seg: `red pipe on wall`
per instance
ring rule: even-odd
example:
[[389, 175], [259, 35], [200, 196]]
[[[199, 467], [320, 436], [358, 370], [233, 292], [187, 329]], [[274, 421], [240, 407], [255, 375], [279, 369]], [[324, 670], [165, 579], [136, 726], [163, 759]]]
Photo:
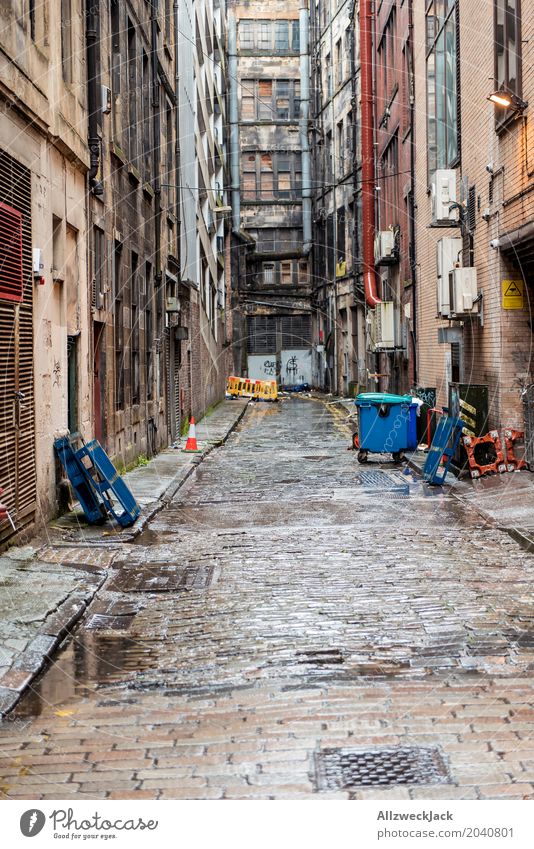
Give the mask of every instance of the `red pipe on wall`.
[[375, 168], [373, 90], [373, 62], [372, 58], [373, 38], [371, 0], [360, 0], [359, 20], [360, 24], [361, 101], [362, 192], [363, 269], [366, 304], [373, 309], [381, 301], [376, 292], [376, 278], [374, 260], [375, 218]]

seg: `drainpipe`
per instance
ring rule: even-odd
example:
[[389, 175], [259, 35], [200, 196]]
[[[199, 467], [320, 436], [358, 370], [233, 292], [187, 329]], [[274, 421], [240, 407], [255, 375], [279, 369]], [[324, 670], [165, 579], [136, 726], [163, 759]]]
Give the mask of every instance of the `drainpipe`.
[[371, 8], [371, 0], [360, 0], [360, 53], [361, 75], [361, 124], [362, 190], [363, 272], [366, 303], [372, 309], [381, 301], [376, 292], [376, 278], [374, 262], [375, 214], [375, 162], [374, 139], [373, 68], [372, 52], [373, 48], [373, 16]]
[[303, 249], [306, 256], [310, 252], [312, 245], [312, 228], [311, 157], [308, 132], [310, 97], [310, 69], [309, 46], [309, 13], [307, 7], [307, 0], [301, 0], [300, 15], [300, 87], [301, 93], [299, 127], [302, 165], [302, 205], [303, 227]]
[[408, 7], [409, 25], [408, 46], [409, 68], [410, 104], [410, 252], [410, 258], [412, 289], [413, 323], [412, 337], [413, 353], [413, 370], [414, 386], [417, 387], [418, 380], [417, 341], [417, 260], [416, 249], [415, 202], [415, 94], [413, 24], [413, 0], [409, 0]]
[[100, 6], [99, 0], [86, 0], [86, 46], [87, 68], [88, 104], [88, 144], [90, 156], [90, 165], [88, 173], [88, 182], [89, 190], [100, 197], [103, 193], [103, 186], [96, 178], [100, 167], [101, 144], [99, 133], [99, 124], [100, 106], [99, 101], [100, 83], [99, 54]]
[[232, 228], [234, 233], [238, 233], [241, 227], [240, 204], [240, 180], [239, 157], [239, 140], [237, 75], [238, 68], [236, 22], [234, 11], [229, 11], [228, 20], [228, 51], [229, 57], [228, 66], [229, 88], [229, 114], [230, 136], [230, 162], [232, 202]]
[[175, 111], [175, 213], [177, 224], [177, 247], [178, 255], [180, 258], [181, 244], [181, 162], [180, 139], [180, 95], [179, 86], [180, 82], [179, 69], [179, 49], [178, 45], [179, 25], [179, 4], [178, 0], [174, 0], [173, 4], [174, 24], [174, 52], [175, 74], [175, 96], [176, 100]]
[[161, 135], [160, 97], [159, 88], [158, 63], [158, 0], [151, 0], [151, 53], [152, 75], [152, 106], [154, 111], [153, 116], [153, 162], [155, 201], [155, 280], [159, 284], [163, 281], [161, 257]]

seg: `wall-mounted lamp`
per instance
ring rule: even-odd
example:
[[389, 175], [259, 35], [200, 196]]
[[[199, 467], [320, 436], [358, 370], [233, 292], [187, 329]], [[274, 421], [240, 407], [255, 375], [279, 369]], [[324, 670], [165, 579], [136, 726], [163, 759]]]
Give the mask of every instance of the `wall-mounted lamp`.
[[515, 94], [502, 90], [497, 90], [488, 96], [488, 100], [495, 104], [494, 105], [506, 108], [511, 108], [517, 111], [522, 111], [528, 107], [528, 101], [523, 100]]

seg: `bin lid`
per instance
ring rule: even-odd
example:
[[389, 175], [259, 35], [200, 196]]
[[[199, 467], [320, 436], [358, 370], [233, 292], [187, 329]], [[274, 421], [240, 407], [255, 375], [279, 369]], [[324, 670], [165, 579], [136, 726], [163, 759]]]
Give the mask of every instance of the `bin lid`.
[[355, 399], [355, 406], [361, 403], [370, 404], [412, 404], [412, 395], [399, 395], [388, 393], [378, 393], [369, 392], [358, 394]]

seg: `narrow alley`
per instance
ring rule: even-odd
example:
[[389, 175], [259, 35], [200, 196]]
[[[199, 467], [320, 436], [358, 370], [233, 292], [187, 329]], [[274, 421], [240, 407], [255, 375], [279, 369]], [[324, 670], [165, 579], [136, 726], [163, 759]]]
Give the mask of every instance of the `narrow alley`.
[[[534, 560], [507, 534], [488, 527], [479, 514], [446, 491], [426, 487], [402, 465], [357, 464], [344, 414], [316, 398], [291, 398], [276, 404], [253, 404], [226, 444], [211, 453], [135, 541], [126, 544], [79, 626], [48, 670], [0, 728], [2, 798], [221, 799], [534, 798], [533, 694], [530, 679], [534, 657], [531, 568]], [[357, 787], [351, 785], [355, 769], [368, 771]], [[396, 764], [388, 746], [405, 755], [405, 763]], [[410, 768], [420, 769], [415, 781], [406, 778]]]

